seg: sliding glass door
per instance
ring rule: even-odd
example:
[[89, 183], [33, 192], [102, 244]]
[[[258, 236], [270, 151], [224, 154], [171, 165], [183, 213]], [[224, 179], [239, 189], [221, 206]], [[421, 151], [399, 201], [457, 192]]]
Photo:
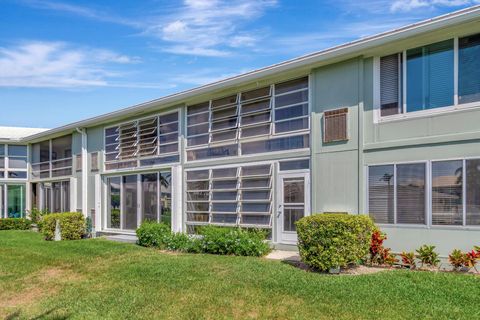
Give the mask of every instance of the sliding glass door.
[[0, 184], [0, 218], [20, 218], [25, 217], [25, 185], [9, 184]]
[[127, 175], [107, 178], [108, 206], [106, 216], [106, 227], [109, 229], [118, 229], [132, 231], [136, 229], [142, 222], [147, 220], [167, 223], [169, 226], [171, 222], [171, 176], [170, 172], [156, 172], [143, 174]]
[[123, 229], [130, 230], [135, 230], [137, 227], [137, 216], [138, 212], [137, 203], [138, 205], [137, 196], [138, 191], [137, 180], [137, 175], [131, 175], [127, 176], [123, 176], [123, 203], [122, 201], [124, 218], [123, 221]]
[[41, 186], [42, 199], [41, 210], [51, 213], [70, 212], [70, 181], [58, 181], [56, 182], [46, 183], [42, 183]]

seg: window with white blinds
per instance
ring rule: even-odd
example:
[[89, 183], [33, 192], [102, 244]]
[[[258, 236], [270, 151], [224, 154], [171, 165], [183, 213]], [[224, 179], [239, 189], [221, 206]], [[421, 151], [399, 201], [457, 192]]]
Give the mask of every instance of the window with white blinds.
[[416, 163], [414, 164], [402, 164], [396, 165], [396, 222], [402, 224], [426, 224], [426, 169], [424, 163]]
[[458, 99], [460, 104], [480, 101], [480, 34], [462, 38], [459, 39], [458, 67], [459, 71], [458, 88]]
[[440, 161], [432, 163], [432, 225], [463, 225], [463, 162], [460, 160], [455, 160], [453, 161]]
[[[419, 163], [393, 164], [373, 166], [368, 166], [368, 211], [376, 223], [397, 224], [437, 225], [456, 226], [480, 226], [480, 159], [458, 159], [460, 160], [436, 161], [431, 161]], [[427, 176], [431, 177], [427, 185]], [[431, 170], [428, 175], [426, 169]], [[430, 206], [427, 199], [431, 199]]]
[[388, 165], [370, 166], [368, 172], [369, 172], [368, 203], [370, 215], [376, 223], [395, 224], [426, 224], [426, 201], [427, 197], [426, 186], [426, 163], [412, 163], [410, 164], [396, 164]]
[[170, 113], [143, 119], [136, 120], [116, 126], [105, 129], [105, 169], [109, 170], [125, 168], [170, 163], [179, 161], [179, 114], [176, 110], [175, 112]]
[[401, 75], [402, 67], [402, 53], [398, 53], [380, 58], [380, 84], [381, 88], [380, 93], [380, 108], [382, 116], [397, 114], [401, 111], [401, 100], [402, 94], [401, 90], [402, 86], [402, 79]]
[[368, 172], [368, 194], [369, 212], [373, 220], [377, 223], [394, 223], [394, 165], [382, 165], [380, 166], [370, 166]]
[[466, 194], [465, 196], [466, 200], [466, 225], [480, 226], [480, 159], [470, 159], [466, 161]]
[[[379, 102], [380, 116], [390, 116], [401, 113], [407, 113], [453, 106], [480, 101], [480, 34], [446, 40], [410, 49], [395, 54], [379, 57], [379, 93], [378, 98]], [[455, 64], [458, 64], [458, 76], [455, 80]], [[455, 99], [455, 92], [458, 92], [458, 99]], [[454, 44], [458, 40], [458, 47]]]

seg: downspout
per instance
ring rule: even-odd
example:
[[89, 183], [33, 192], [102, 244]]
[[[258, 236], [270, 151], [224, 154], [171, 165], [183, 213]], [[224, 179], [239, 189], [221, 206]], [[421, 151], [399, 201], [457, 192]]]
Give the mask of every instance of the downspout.
[[82, 149], [81, 153], [82, 157], [82, 210], [84, 217], [88, 217], [88, 162], [87, 141], [88, 143], [86, 129], [84, 128], [81, 129], [76, 127], [76, 131], [81, 135], [81, 145]]

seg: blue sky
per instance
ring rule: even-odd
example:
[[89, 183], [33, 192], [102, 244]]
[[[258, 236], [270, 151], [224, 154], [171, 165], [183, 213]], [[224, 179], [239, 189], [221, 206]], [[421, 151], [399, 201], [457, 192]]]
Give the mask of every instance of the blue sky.
[[313, 1], [271, 0], [186, 0], [182, 1], [150, 0], [141, 1], [127, 0], [80, 1], [46, 0], [0, 0], [0, 125], [42, 127], [54, 127], [129, 106], [298, 56], [476, 4], [478, 0], [397, 0], [392, 1], [374, 0], [365, 2], [352, 0]]

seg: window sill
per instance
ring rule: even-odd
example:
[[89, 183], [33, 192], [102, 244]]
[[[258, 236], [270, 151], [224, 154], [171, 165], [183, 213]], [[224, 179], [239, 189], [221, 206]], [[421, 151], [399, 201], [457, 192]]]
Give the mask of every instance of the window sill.
[[433, 109], [419, 111], [399, 114], [387, 116], [380, 116], [380, 111], [381, 110], [377, 109], [377, 118], [375, 122], [377, 124], [407, 120], [425, 118], [437, 115], [450, 114], [448, 113], [463, 112], [468, 111], [476, 109], [480, 109], [480, 101], [478, 102], [468, 103], [454, 106], [450, 106]]
[[377, 225], [383, 228], [387, 228], [410, 229], [424, 229], [437, 230], [460, 231], [480, 231], [480, 226], [457, 226], [451, 225], [453, 226], [443, 225], [422, 225], [414, 224], [410, 225], [406, 224], [382, 224], [378, 223]]

